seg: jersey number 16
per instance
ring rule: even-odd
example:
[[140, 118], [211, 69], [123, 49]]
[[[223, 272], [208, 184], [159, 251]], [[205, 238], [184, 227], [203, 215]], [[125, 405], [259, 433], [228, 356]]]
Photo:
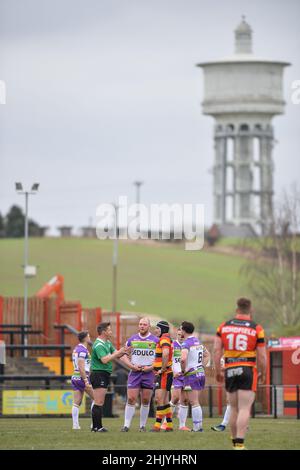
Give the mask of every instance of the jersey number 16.
[[229, 334], [225, 336], [228, 341], [228, 349], [230, 350], [247, 351], [248, 339], [247, 335], [240, 334], [234, 335], [236, 334]]

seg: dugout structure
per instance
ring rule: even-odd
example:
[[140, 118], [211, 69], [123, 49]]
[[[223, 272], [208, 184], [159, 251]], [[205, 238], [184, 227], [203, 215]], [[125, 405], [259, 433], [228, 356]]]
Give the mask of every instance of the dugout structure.
[[276, 406], [277, 416], [291, 416], [295, 417], [299, 411], [299, 404], [297, 409], [299, 391], [300, 377], [300, 337], [281, 337], [277, 339], [270, 339], [268, 343], [268, 347], [267, 351], [268, 357], [267, 383], [270, 387], [270, 391], [268, 395], [268, 407], [269, 411]]

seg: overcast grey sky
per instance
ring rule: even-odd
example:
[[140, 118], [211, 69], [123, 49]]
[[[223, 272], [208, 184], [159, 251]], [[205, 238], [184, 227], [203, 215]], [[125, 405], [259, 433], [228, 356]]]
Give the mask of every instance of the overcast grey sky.
[[275, 137], [278, 142], [274, 149], [276, 194], [300, 176], [300, 106], [291, 103], [291, 83], [300, 78], [300, 0], [80, 0], [0, 0], [0, 79], [5, 80], [7, 89], [6, 105], [0, 105], [0, 210], [3, 215], [14, 202], [22, 206], [25, 202], [14, 192], [14, 182], [19, 180], [29, 184], [37, 180], [41, 185], [39, 194], [30, 199], [30, 216], [42, 224], [54, 228], [60, 224], [87, 225], [89, 217], [95, 217], [96, 206], [102, 202], [109, 202], [125, 194], [133, 202], [135, 197], [133, 181], [140, 178], [146, 182], [141, 191], [142, 201], [148, 204], [154, 202], [205, 203], [207, 226], [212, 222], [212, 178], [210, 171], [213, 164], [213, 118], [201, 115], [203, 76], [196, 63], [224, 57], [234, 53], [234, 31], [243, 13], [253, 30], [254, 53], [259, 56], [291, 62], [292, 66], [285, 70], [286, 115], [274, 118]]

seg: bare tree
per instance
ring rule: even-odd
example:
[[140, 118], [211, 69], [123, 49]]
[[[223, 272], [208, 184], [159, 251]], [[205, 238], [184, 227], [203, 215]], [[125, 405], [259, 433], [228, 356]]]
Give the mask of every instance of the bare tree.
[[248, 283], [259, 318], [264, 320], [266, 329], [273, 333], [282, 334], [300, 334], [300, 275], [299, 271], [300, 261], [300, 240], [299, 236], [300, 216], [300, 192], [295, 184], [289, 192], [284, 192], [280, 200], [276, 205], [268, 229], [268, 235], [258, 239], [256, 248], [253, 252], [253, 256], [247, 260], [246, 265], [242, 267], [242, 272], [247, 278]]

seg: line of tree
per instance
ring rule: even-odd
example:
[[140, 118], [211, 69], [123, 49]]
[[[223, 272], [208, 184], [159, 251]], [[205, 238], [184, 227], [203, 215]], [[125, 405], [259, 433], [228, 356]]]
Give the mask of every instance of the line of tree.
[[[13, 205], [4, 217], [0, 212], [0, 238], [19, 238], [24, 237], [25, 231], [25, 216], [21, 208], [15, 205]], [[28, 219], [28, 231], [30, 236], [44, 236], [44, 231], [42, 227], [32, 219]]]
[[242, 269], [242, 273], [246, 276], [258, 319], [270, 333], [282, 335], [300, 335], [300, 241], [299, 237], [300, 221], [300, 190], [295, 186], [288, 192], [284, 192], [276, 205], [269, 223], [268, 236], [261, 237], [257, 240], [258, 246], [253, 252], [253, 256], [248, 260]]

